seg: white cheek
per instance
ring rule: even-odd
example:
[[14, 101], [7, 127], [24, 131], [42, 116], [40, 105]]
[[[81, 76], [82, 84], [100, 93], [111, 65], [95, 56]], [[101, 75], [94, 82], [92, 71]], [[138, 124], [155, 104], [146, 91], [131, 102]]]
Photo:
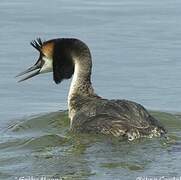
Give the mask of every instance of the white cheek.
[[53, 70], [52, 61], [53, 63], [52, 59], [46, 58], [48, 57], [43, 57], [43, 59], [45, 62], [43, 66], [40, 71], [40, 73], [46, 73], [54, 71]]

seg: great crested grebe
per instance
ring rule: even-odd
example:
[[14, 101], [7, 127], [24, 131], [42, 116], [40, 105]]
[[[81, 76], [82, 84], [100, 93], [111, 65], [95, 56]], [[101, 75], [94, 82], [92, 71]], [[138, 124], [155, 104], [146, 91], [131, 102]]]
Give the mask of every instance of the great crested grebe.
[[108, 100], [96, 95], [91, 83], [91, 76], [92, 62], [90, 50], [86, 44], [78, 39], [68, 38], [53, 39], [44, 42], [43, 43], [39, 37], [37, 40], [31, 42], [31, 45], [38, 50], [40, 54], [38, 60], [34, 65], [16, 76], [21, 76], [27, 73], [33, 72], [19, 81], [20, 82], [42, 73], [53, 72], [53, 79], [57, 84], [65, 79], [69, 79], [73, 76], [68, 96], [68, 112], [71, 123], [70, 128], [73, 132], [90, 133], [97, 133], [116, 136], [117, 137], [125, 137], [130, 141], [142, 137], [154, 137], [163, 135], [167, 132], [162, 125], [153, 117], [148, 112], [143, 106], [134, 102], [126, 100]]

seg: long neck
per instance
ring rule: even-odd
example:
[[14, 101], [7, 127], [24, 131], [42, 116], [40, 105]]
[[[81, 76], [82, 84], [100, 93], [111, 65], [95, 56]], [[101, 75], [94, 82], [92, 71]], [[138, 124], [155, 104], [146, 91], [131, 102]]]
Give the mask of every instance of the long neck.
[[70, 104], [71, 99], [75, 97], [76, 96], [90, 96], [94, 94], [94, 91], [91, 82], [91, 70], [92, 66], [91, 57], [87, 56], [85, 57], [79, 57], [74, 58], [74, 72], [70, 87], [69, 93], [68, 96], [68, 103]]
[[94, 91], [91, 82], [91, 76], [92, 62], [91, 58], [90, 53], [82, 53], [81, 56], [80, 56], [73, 58], [74, 64], [74, 72], [70, 87], [69, 93], [68, 95], [68, 99], [69, 117], [72, 119], [75, 113], [76, 109], [75, 104], [76, 104], [75, 99], [77, 99], [77, 97], [84, 97], [82, 96], [88, 97], [94, 95]]

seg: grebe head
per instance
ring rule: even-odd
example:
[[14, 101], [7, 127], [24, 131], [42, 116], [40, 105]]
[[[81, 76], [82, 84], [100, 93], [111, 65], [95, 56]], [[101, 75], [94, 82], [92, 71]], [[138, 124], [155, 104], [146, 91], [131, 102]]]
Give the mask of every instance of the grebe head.
[[18, 81], [19, 82], [26, 80], [35, 76], [39, 74], [51, 72], [53, 71], [53, 76], [55, 83], [59, 83], [64, 79], [69, 79], [73, 75], [74, 69], [73, 61], [71, 52], [72, 48], [72, 45], [71, 40], [73, 39], [53, 39], [48, 41], [42, 42], [40, 38], [36, 39], [38, 40], [35, 40], [30, 43], [39, 53], [39, 57], [36, 63], [31, 67], [24, 71], [20, 73], [15, 77], [18, 77], [26, 74], [30, 74]]

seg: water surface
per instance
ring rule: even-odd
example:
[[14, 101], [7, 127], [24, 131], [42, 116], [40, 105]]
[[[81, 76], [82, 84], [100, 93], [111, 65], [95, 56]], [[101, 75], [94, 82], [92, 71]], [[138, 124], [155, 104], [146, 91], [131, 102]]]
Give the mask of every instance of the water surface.
[[[180, 12], [181, 0], [149, 1], [141, 0], [113, 1], [103, 0], [99, 1], [91, 0], [56, 0], [52, 1], [34, 0], [29, 1], [17, 0], [1, 0], [0, 7], [0, 115], [0, 179], [10, 179], [19, 175], [58, 175], [69, 178], [100, 179], [132, 179], [139, 175], [179, 175], [181, 166], [180, 161], [180, 116], [181, 102], [180, 94], [181, 88], [181, 62], [180, 58], [181, 40], [181, 29]], [[45, 74], [22, 83], [17, 83], [14, 76], [37, 60], [38, 54], [28, 43], [37, 37], [41, 37], [46, 40], [58, 37], [75, 37], [81, 39], [87, 43], [91, 50], [93, 59], [93, 84], [98, 94], [111, 99], [127, 99], [142, 103], [146, 108], [157, 111], [153, 112], [169, 130], [170, 142], [164, 142], [158, 139], [148, 140], [143, 139], [139, 142], [131, 143], [124, 142], [111, 138], [89, 136], [85, 135], [79, 136], [72, 135], [68, 131], [69, 123], [66, 115], [58, 110], [67, 110], [67, 97], [70, 81], [64, 82], [58, 86], [53, 83], [51, 74]], [[170, 114], [161, 112], [179, 112]]]
[[21, 177], [37, 176], [38, 177], [45, 176], [53, 178], [78, 179], [136, 179], [137, 177], [156, 176], [180, 176], [181, 148], [181, 116], [167, 113], [155, 112], [150, 112], [156, 117], [167, 127], [168, 132], [168, 141], [164, 138], [158, 139], [160, 138], [149, 139], [145, 138], [131, 142], [122, 141], [117, 138], [98, 135], [91, 135], [85, 134], [77, 135], [69, 133], [69, 121], [67, 117], [67, 112], [55, 112], [46, 114], [19, 120], [14, 123], [12, 123], [5, 129], [1, 133], [0, 151], [1, 156], [0, 161], [0, 175], [1, 179], [13, 179]]

